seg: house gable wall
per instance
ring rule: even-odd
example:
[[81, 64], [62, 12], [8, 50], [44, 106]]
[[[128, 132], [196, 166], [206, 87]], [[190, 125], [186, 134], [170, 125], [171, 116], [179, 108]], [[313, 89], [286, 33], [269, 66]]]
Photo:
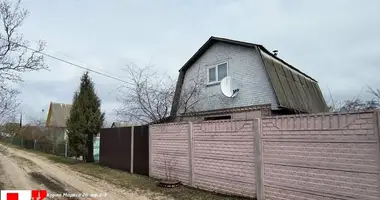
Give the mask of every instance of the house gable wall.
[[[267, 75], [260, 56], [257, 49], [249, 48], [221, 42], [218, 42], [213, 45], [187, 70], [184, 78], [184, 82], [182, 87], [181, 96], [184, 94], [184, 89], [193, 82], [193, 78], [199, 76], [202, 83], [203, 83], [201, 96], [198, 101], [195, 111], [202, 111], [236, 107], [266, 104], [271, 104], [273, 109], [277, 109], [277, 100], [272, 86]], [[220, 88], [220, 84], [210, 86], [206, 86], [207, 82], [207, 67], [220, 63], [225, 61], [228, 62], [228, 74], [239, 89], [239, 93], [236, 97], [232, 98], [225, 97], [221, 92]], [[177, 114], [183, 113], [183, 109], [180, 108]]]

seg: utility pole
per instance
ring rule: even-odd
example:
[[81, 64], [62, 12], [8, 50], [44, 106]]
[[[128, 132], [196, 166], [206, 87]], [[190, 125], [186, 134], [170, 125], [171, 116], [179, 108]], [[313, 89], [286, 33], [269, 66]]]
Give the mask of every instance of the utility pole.
[[21, 110], [20, 121], [20, 128], [22, 128], [22, 112]]

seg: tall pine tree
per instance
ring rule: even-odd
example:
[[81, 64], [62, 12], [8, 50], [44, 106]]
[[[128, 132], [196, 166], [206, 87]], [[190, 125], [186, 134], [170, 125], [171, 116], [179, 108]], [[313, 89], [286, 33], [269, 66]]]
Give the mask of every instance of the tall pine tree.
[[98, 96], [96, 95], [93, 82], [89, 76], [88, 72], [85, 72], [81, 79], [79, 90], [75, 92], [69, 118], [67, 120], [66, 124], [67, 124], [69, 143], [69, 153], [77, 157], [82, 156], [85, 162], [94, 162], [93, 149], [93, 139], [98, 133], [103, 124], [104, 120], [104, 113], [100, 111], [101, 102]]

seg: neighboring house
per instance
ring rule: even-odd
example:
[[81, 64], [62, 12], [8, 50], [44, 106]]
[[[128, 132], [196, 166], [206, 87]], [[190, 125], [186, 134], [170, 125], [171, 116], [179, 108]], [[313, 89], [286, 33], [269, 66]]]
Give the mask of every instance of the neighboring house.
[[[177, 121], [182, 120], [191, 120], [238, 119], [251, 119], [262, 116], [301, 113], [315, 113], [327, 111], [327, 107], [323, 96], [316, 80], [292, 66], [269, 51], [262, 45], [215, 37], [211, 37], [184, 65], [179, 71], [179, 75], [174, 98], [172, 106], [171, 117]], [[199, 76], [201, 79], [201, 92], [189, 102], [195, 104], [194, 108], [190, 111], [184, 112], [185, 110], [182, 102], [188, 88], [194, 85], [194, 80], [199, 80]], [[238, 96], [230, 98], [223, 95], [220, 88], [220, 82], [225, 76], [230, 76], [232, 81], [239, 90]]]
[[48, 140], [49, 136], [50, 136], [50, 132], [47, 127], [42, 126], [38, 126], [29, 124], [25, 124], [27, 125], [23, 126], [20, 132], [20, 137], [21, 135], [23, 139], [28, 140]]
[[113, 122], [111, 126], [111, 128], [125, 127], [130, 126], [130, 124], [126, 122]]
[[51, 102], [49, 108], [48, 114], [46, 122], [46, 127], [48, 127], [51, 135], [52, 139], [57, 142], [62, 142], [66, 140], [67, 138], [67, 134], [66, 129], [67, 131], [66, 125], [66, 121], [70, 114], [71, 105], [70, 104], [66, 104], [58, 103]]

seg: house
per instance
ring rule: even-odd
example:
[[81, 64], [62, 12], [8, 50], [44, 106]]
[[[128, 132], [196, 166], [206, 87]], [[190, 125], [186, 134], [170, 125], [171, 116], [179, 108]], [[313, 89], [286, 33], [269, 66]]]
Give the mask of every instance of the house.
[[46, 122], [46, 127], [50, 129], [49, 130], [53, 140], [57, 142], [62, 142], [66, 140], [67, 139], [66, 126], [66, 121], [70, 114], [71, 105], [69, 104], [57, 103], [51, 102], [49, 108], [48, 114]]
[[23, 126], [19, 134], [24, 140], [46, 140], [48, 139], [50, 135], [49, 131], [46, 127], [42, 126], [30, 125], [32, 124], [27, 124]]
[[111, 126], [111, 128], [115, 128], [124, 127], [130, 126], [131, 125], [127, 122], [113, 122]]
[[[327, 111], [327, 107], [323, 96], [316, 80], [296, 68], [268, 50], [262, 45], [216, 37], [210, 37], [208, 41], [187, 61], [179, 71], [179, 75], [172, 105], [171, 118], [177, 121], [184, 120], [191, 120], [240, 119], [251, 119], [262, 116], [277, 115], [300, 113], [315, 113]], [[230, 77], [232, 82], [239, 91], [237, 95], [233, 98], [223, 95], [221, 91], [220, 82], [226, 76]], [[191, 97], [189, 101], [183, 101], [192, 95], [185, 94], [195, 85], [200, 85], [200, 91]], [[192, 109], [187, 109], [186, 105], [193, 105]], [[196, 84], [197, 80], [200, 84]]]

